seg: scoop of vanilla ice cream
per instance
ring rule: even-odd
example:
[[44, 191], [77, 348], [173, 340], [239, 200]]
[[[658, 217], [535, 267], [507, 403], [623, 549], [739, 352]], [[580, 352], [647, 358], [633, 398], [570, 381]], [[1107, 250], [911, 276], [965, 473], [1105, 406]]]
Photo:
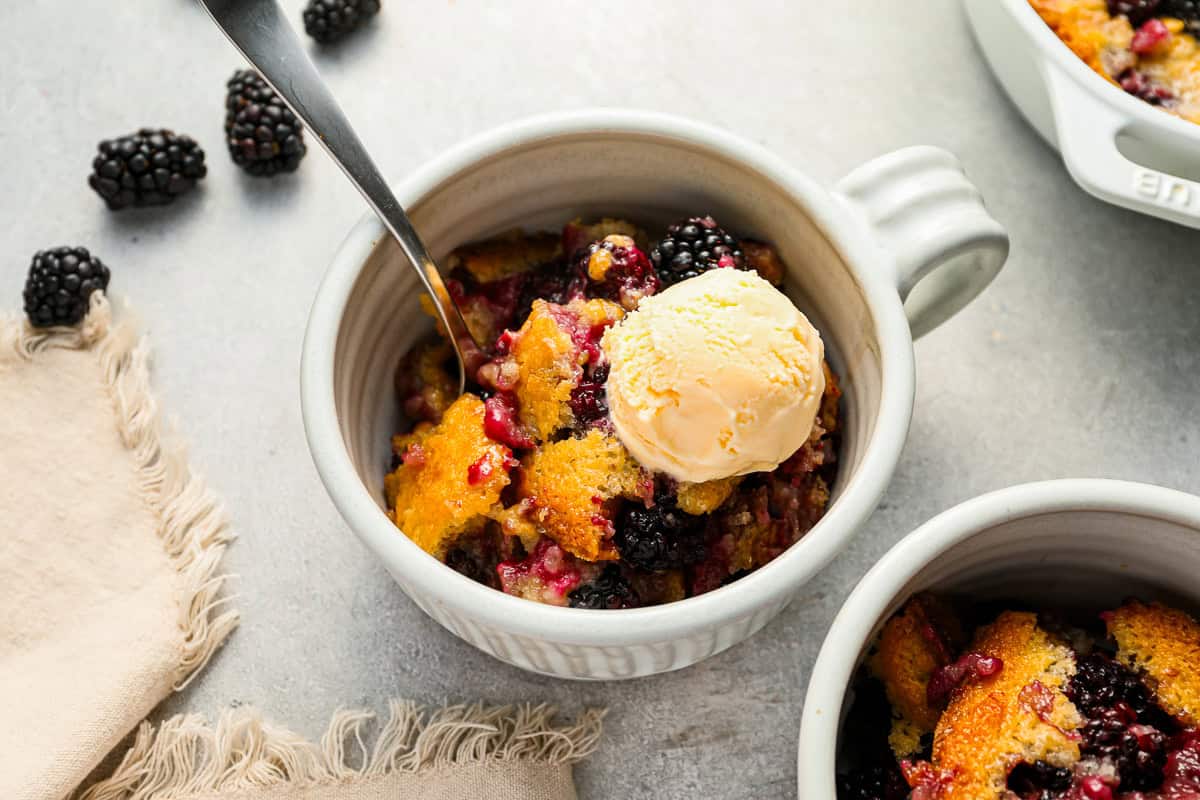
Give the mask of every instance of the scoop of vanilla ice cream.
[[809, 437], [825, 387], [823, 367], [824, 346], [818, 332], [788, 298], [756, 273], [726, 268], [711, 270], [642, 300], [637, 309], [605, 333], [601, 344], [612, 366], [607, 381], [608, 400], [616, 433], [632, 455], [645, 467], [691, 483], [773, 469], [796, 452]]

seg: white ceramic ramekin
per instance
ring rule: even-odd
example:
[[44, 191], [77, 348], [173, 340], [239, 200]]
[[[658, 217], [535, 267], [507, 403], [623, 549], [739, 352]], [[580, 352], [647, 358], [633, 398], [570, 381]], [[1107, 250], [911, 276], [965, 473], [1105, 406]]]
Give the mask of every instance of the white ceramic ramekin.
[[836, 800], [835, 773], [839, 753], [852, 744], [839, 742], [840, 727], [852, 699], [851, 686], [857, 667], [884, 622], [914, 593], [925, 590], [966, 593], [983, 598], [1013, 598], [1095, 612], [1116, 606], [1129, 595], [1200, 606], [1200, 497], [1150, 485], [1106, 480], [1060, 480], [1017, 486], [975, 498], [939, 515], [902, 540], [875, 564], [850, 595], [829, 630], [813, 670], [803, 710], [799, 748], [799, 797], [809, 800]]
[[711, 213], [731, 230], [772, 242], [790, 266], [788, 289], [823, 332], [832, 363], [844, 379], [846, 428], [834, 498], [826, 516], [806, 537], [770, 564], [736, 583], [705, 595], [658, 607], [602, 612], [544, 606], [503, 594], [471, 581], [432, 559], [395, 528], [384, 513], [382, 479], [390, 461], [389, 439], [400, 424], [391, 382], [398, 359], [430, 325], [417, 306], [417, 282], [376, 219], [368, 215], [349, 235], [322, 283], [313, 307], [304, 345], [302, 392], [304, 419], [313, 459], [333, 500], [351, 527], [417, 604], [450, 631], [498, 658], [526, 669], [570, 678], [613, 679], [679, 669], [722, 650], [755, 632], [784, 607], [801, 585], [830, 560], [871, 512], [891, 476], [909, 427], [914, 391], [912, 339], [953, 314], [987, 285], [1007, 257], [1007, 239], [952, 156], [934, 148], [914, 148], [884, 156], [854, 171], [833, 193], [818, 186], [766, 151], [729, 133], [665, 115], [605, 110], [545, 116], [511, 124], [457, 147], [411, 177], [396, 190], [436, 259], [459, 245], [517, 226], [554, 229], [575, 216], [623, 216], [657, 229], [685, 214]]
[[967, 16], [986, 59], [1007, 93], [1041, 135], [1059, 150], [1071, 175], [1084, 190], [1109, 203], [1193, 227], [1200, 227], [1200, 169], [1200, 126], [1159, 110], [1119, 89], [1089, 68], [1056, 35], [1025, 0], [964, 0]]

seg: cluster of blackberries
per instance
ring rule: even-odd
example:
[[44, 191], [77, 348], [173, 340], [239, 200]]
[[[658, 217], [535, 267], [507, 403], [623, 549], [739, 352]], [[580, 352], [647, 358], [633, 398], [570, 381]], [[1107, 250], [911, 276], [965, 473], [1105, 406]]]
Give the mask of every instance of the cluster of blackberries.
[[650, 257], [660, 280], [665, 287], [716, 268], [745, 268], [745, 258], [737, 239], [719, 227], [711, 216], [689, 218], [669, 226], [666, 234], [652, 250]]
[[[193, 138], [165, 129], [143, 128], [131, 134], [99, 142], [88, 183], [111, 210], [168, 205], [191, 190], [207, 173], [204, 150]], [[238, 70], [227, 83], [225, 131], [227, 146], [234, 162], [252, 176], [268, 176], [295, 170], [306, 152], [302, 127], [298, 119], [264, 80], [252, 70]], [[92, 293], [107, 289], [110, 271], [84, 248], [61, 247], [35, 253], [26, 282], [23, 304], [33, 326], [77, 325], [86, 313]], [[380, 0], [310, 0], [302, 14], [306, 32], [321, 44], [333, 42], [359, 27], [381, 10]]]

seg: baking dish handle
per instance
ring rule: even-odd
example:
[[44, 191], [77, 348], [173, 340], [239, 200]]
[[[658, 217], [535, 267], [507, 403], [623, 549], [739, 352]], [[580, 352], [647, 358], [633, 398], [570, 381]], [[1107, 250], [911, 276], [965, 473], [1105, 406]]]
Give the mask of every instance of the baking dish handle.
[[1143, 166], [1126, 157], [1118, 148], [1117, 139], [1130, 123], [1129, 117], [1103, 103], [1099, 102], [1054, 64], [1046, 63], [1043, 68], [1053, 107], [1058, 142], [1064, 162], [1073, 179], [1086, 191], [1096, 197], [1112, 204], [1195, 228], [1200, 226], [1200, 184]]
[[1010, 242], [1004, 228], [988, 213], [977, 188], [966, 176], [957, 157], [937, 147], [921, 146], [898, 150], [865, 163], [840, 180], [833, 192], [870, 233], [902, 301], [914, 339], [936, 328], [968, 304], [996, 277], [1007, 257]]

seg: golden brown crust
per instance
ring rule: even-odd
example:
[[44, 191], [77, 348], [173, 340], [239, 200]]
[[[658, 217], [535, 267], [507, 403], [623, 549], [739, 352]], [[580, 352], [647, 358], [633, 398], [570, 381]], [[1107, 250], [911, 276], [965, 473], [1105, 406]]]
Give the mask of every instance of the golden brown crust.
[[1002, 669], [992, 677], [969, 682], [956, 690], [936, 726], [931, 763], [944, 780], [944, 800], [984, 800], [1005, 797], [1008, 772], [1017, 762], [1045, 761], [1057, 767], [1069, 767], [1080, 759], [1079, 746], [1070, 733], [1081, 725], [1081, 717], [1062, 690], [1076, 668], [1072, 650], [1038, 626], [1036, 614], [1004, 611], [995, 622], [979, 630], [970, 650], [1002, 660]]
[[1190, 726], [1200, 724], [1200, 643], [1200, 625], [1187, 613], [1157, 603], [1147, 604], [1132, 600], [1107, 617], [1108, 632], [1118, 645], [1117, 659], [1136, 671], [1143, 672], [1156, 691], [1157, 699], [1164, 709]]
[[889, 619], [881, 632], [875, 652], [867, 663], [871, 671], [883, 684], [893, 711], [893, 721], [889, 742], [897, 757], [906, 758], [919, 751], [921, 737], [934, 731], [942, 710], [927, 703], [927, 686], [934, 671], [948, 662], [951, 654], [965, 642], [961, 624], [949, 606], [932, 595], [921, 594], [912, 598], [901, 612]]
[[[518, 403], [518, 416], [521, 423], [539, 441], [545, 441], [573, 421], [569, 401], [582, 376], [582, 367], [590, 357], [578, 348], [570, 333], [559, 322], [563, 311], [578, 318], [582, 327], [608, 326], [621, 319], [625, 311], [618, 305], [604, 300], [573, 300], [566, 307], [555, 306], [539, 299], [534, 302], [530, 316], [517, 332], [513, 342], [509, 361], [516, 377], [513, 391]], [[501, 370], [509, 369], [509, 365], [501, 365]]]
[[445, 259], [448, 270], [465, 269], [478, 281], [486, 283], [504, 279], [549, 262], [561, 254], [561, 241], [557, 234], [548, 233], [526, 234], [519, 230], [513, 230], [491, 239], [457, 248]]
[[768, 244], [751, 240], [743, 240], [740, 244], [746, 260], [746, 264], [763, 278], [775, 286], [781, 286], [786, 275], [786, 267], [774, 247]]
[[[512, 451], [485, 436], [483, 428], [484, 406], [476, 395], [463, 394], [448, 408], [439, 424], [422, 423], [410, 435], [394, 437], [394, 450], [406, 460], [385, 478], [385, 493], [395, 524], [425, 551], [440, 558], [459, 537], [483, 528], [486, 514], [499, 503], [501, 492], [510, 482], [506, 465]], [[479, 479], [472, 484], [470, 478], [472, 464], [486, 463], [486, 467], [475, 471]]]
[[537, 299], [529, 317], [519, 330], [512, 346], [511, 361], [516, 364], [518, 378], [513, 390], [518, 402], [519, 419], [538, 441], [546, 440], [571, 420], [569, 401], [573, 390], [578, 383], [581, 373], [577, 350], [569, 334], [560, 328], [550, 309], [550, 304]]
[[677, 496], [678, 507], [687, 514], [700, 515], [711, 513], [719, 508], [725, 503], [742, 480], [742, 475], [698, 483], [683, 483], [679, 485]]
[[532, 510], [531, 515], [543, 532], [571, 554], [588, 561], [615, 560], [619, 555], [612, 541], [613, 500], [620, 497], [637, 498], [648, 483], [642, 471], [617, 439], [594, 429], [582, 438], [572, 438], [546, 444], [525, 457], [517, 486], [519, 496], [528, 500]]

